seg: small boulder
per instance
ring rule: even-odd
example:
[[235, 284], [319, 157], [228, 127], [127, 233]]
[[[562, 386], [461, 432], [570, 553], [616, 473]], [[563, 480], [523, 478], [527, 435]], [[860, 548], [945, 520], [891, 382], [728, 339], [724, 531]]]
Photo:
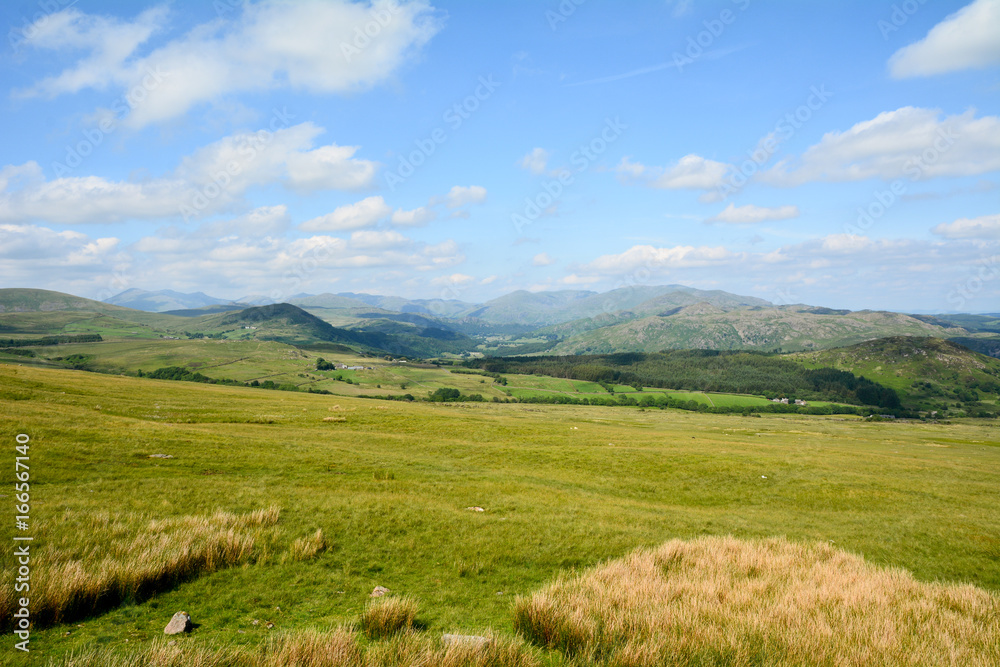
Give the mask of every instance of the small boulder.
[[467, 507], [466, 509], [471, 511], [478, 512], [483, 512], [486, 510], [483, 508], [478, 506], [474, 506], [472, 507]]
[[192, 623], [190, 615], [184, 611], [180, 611], [174, 614], [164, 630], [164, 633], [168, 635], [175, 635], [190, 631], [192, 627]]
[[375, 587], [370, 595], [370, 597], [374, 598], [381, 597], [389, 593], [391, 591], [387, 588], [380, 585]]

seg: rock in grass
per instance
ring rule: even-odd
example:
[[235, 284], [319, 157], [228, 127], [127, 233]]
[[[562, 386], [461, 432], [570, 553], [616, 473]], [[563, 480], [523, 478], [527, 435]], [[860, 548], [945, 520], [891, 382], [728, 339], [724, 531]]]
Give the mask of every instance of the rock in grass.
[[151, 454], [148, 458], [153, 458], [170, 459], [174, 458], [173, 455], [165, 454]]
[[482, 647], [486, 646], [490, 643], [490, 639], [486, 637], [470, 635], [448, 634], [442, 635], [442, 643], [446, 645], [470, 645], [478, 647]]
[[191, 617], [186, 611], [180, 611], [174, 614], [164, 630], [164, 633], [168, 635], [176, 635], [185, 632], [190, 632], [192, 625]]
[[370, 595], [370, 597], [374, 598], [381, 597], [385, 595], [391, 591], [387, 588], [380, 585], [375, 587]]

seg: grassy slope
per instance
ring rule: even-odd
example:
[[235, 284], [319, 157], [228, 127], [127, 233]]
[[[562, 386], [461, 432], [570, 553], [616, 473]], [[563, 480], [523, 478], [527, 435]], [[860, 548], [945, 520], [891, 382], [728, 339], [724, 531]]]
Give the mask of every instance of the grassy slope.
[[696, 304], [667, 317], [653, 316], [586, 332], [563, 341], [545, 354], [607, 353], [617, 351], [633, 351], [654, 352], [666, 349], [752, 349], [771, 350], [779, 348], [785, 351], [838, 347], [885, 336], [905, 335], [946, 337], [963, 333], [962, 329], [948, 329], [926, 323], [902, 314], [863, 311], [846, 314], [818, 314], [814, 312], [802, 312], [795, 307], [772, 308], [756, 310], [744, 309], [724, 312], [713, 307]]
[[[897, 390], [906, 402], [921, 404], [931, 401], [956, 400], [950, 393], [950, 388], [967, 385], [974, 380], [1000, 382], [1000, 361], [971, 351], [949, 341], [933, 338], [917, 338], [899, 337], [867, 342], [848, 347], [818, 352], [797, 354], [793, 357], [812, 367], [832, 367], [853, 372]], [[937, 388], [928, 389], [921, 385], [928, 381]], [[995, 401], [997, 397], [986, 395], [986, 400]]]
[[[1000, 481], [1000, 451], [996, 424], [867, 424], [848, 419], [767, 416], [758, 420], [667, 411], [516, 405], [444, 405], [385, 403], [0, 365], [0, 438], [10, 442], [19, 431], [32, 436], [33, 520], [41, 529], [55, 517], [109, 510], [169, 517], [282, 506], [282, 531], [288, 541], [322, 528], [335, 547], [311, 563], [269, 562], [207, 575], [142, 604], [125, 607], [71, 627], [34, 632], [38, 658], [93, 644], [117, 646], [158, 637], [172, 612], [186, 608], [200, 625], [192, 641], [205, 636], [240, 642], [260, 640], [265, 619], [282, 628], [316, 626], [356, 619], [376, 583], [415, 597], [421, 604], [420, 618], [432, 632], [493, 627], [509, 633], [511, 596], [534, 590], [563, 568], [588, 565], [675, 537], [720, 534], [831, 541], [876, 563], [904, 566], [924, 580], [967, 581], [1000, 591], [1000, 512], [994, 500]], [[148, 459], [151, 453], [172, 453], [171, 460]], [[465, 510], [473, 504], [487, 508], [482, 514]], [[9, 545], [11, 527], [5, 524], [3, 538]]]

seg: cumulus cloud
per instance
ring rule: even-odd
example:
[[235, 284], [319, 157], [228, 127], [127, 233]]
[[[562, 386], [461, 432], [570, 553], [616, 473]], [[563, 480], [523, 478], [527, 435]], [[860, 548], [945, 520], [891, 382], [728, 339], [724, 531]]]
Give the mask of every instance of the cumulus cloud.
[[391, 217], [391, 223], [398, 226], [406, 226], [410, 227], [423, 225], [435, 219], [437, 215], [435, 211], [429, 207], [419, 207], [411, 210], [398, 209], [394, 211]]
[[898, 79], [934, 75], [974, 68], [981, 68], [1000, 64], [1000, 0], [977, 0], [950, 15], [932, 28], [924, 38], [895, 52], [889, 60], [889, 70], [893, 77]]
[[43, 221], [66, 224], [119, 222], [132, 219], [152, 219], [182, 216], [186, 219], [225, 211], [243, 203], [243, 196], [250, 187], [279, 183], [292, 190], [331, 189], [352, 190], [371, 184], [378, 164], [352, 157], [358, 147], [342, 147], [332, 144], [313, 150], [315, 139], [325, 130], [309, 122], [271, 132], [242, 133], [226, 137], [201, 148], [183, 159], [172, 174], [139, 182], [113, 181], [96, 176], [63, 176], [46, 182], [38, 165], [32, 162], [0, 168], [0, 221], [13, 222]]
[[548, 254], [544, 252], [543, 253], [539, 253], [534, 256], [532, 262], [533, 266], [541, 267], [550, 265], [556, 262]]
[[702, 266], [733, 260], [737, 255], [723, 247], [694, 246], [656, 247], [649, 245], [636, 245], [621, 253], [604, 255], [587, 264], [582, 267], [585, 272], [605, 274], [606, 275], [621, 274], [641, 268], [658, 268], [663, 269]]
[[520, 167], [536, 175], [544, 173], [551, 153], [542, 148], [536, 147], [522, 158], [519, 164]]
[[982, 174], [1000, 169], [1000, 116], [976, 117], [973, 109], [961, 114], [942, 117], [941, 110], [910, 107], [904, 107], [894, 111], [884, 112], [871, 120], [860, 122], [844, 132], [830, 132], [793, 162], [785, 161], [758, 176], [762, 182], [782, 186], [792, 186], [813, 181], [854, 181], [872, 178], [922, 180], [941, 177], [955, 177]]
[[732, 224], [750, 224], [768, 221], [789, 219], [798, 217], [800, 213], [797, 206], [792, 205], [777, 207], [761, 207], [750, 204], [738, 207], [731, 203], [721, 212], [705, 221], [708, 222], [718, 222]]
[[[415, 57], [442, 26], [435, 10], [425, 1], [374, 0], [371, 4], [338, 0], [267, 0], [256, 3], [244, 3], [232, 13], [192, 28], [187, 34], [140, 56], [138, 49], [155, 30], [167, 24], [168, 15], [161, 7], [145, 12], [129, 24], [82, 13], [72, 7], [45, 18], [52, 24], [43, 40], [28, 40], [27, 45], [42, 49], [57, 49], [68, 43], [87, 52], [76, 64], [19, 92], [20, 96], [54, 96], [113, 85], [127, 92], [141, 86], [145, 89], [143, 100], [132, 108], [124, 123], [135, 128], [176, 118], [199, 104], [214, 102], [232, 94], [283, 89], [308, 91], [314, 93], [346, 93], [367, 89], [383, 81]], [[155, 85], [144, 85], [143, 78], [152, 70], [163, 74]]]
[[472, 185], [474, 186], [453, 186], [444, 199], [448, 208], [458, 208], [470, 204], [480, 204], [486, 201], [487, 193], [485, 187]]
[[615, 169], [623, 182], [637, 181], [654, 188], [669, 189], [714, 190], [722, 185], [731, 165], [704, 158], [695, 154], [690, 154], [681, 158], [675, 163], [666, 167], [649, 167], [640, 163], [631, 161], [625, 156]]
[[474, 277], [465, 274], [455, 273], [454, 274], [438, 277], [431, 280], [431, 284], [437, 286], [456, 286], [465, 285], [474, 281]]
[[309, 232], [354, 230], [373, 226], [388, 217], [392, 212], [392, 208], [386, 204], [382, 196], [372, 196], [355, 203], [338, 207], [331, 213], [311, 219], [303, 223], [300, 227], [303, 231]]
[[949, 223], [941, 223], [932, 229], [932, 233], [951, 239], [1000, 239], [1000, 213], [972, 218], [961, 218]]

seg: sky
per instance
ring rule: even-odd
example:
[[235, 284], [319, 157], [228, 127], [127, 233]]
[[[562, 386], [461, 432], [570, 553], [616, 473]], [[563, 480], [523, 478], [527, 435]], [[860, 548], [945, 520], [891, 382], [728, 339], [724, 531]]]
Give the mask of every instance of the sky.
[[185, 1], [11, 0], [0, 11], [8, 32], [0, 58], [0, 286], [45, 288], [102, 300], [127, 289], [199, 291], [227, 300], [260, 294], [280, 301], [299, 293], [360, 292], [481, 302], [517, 290], [608, 290], [633, 285], [679, 284], [765, 298], [775, 303], [914, 312], [1000, 312], [1000, 0], [818, 0], [807, 2], [748, 0], [510, 0], [491, 2], [419, 0]]

